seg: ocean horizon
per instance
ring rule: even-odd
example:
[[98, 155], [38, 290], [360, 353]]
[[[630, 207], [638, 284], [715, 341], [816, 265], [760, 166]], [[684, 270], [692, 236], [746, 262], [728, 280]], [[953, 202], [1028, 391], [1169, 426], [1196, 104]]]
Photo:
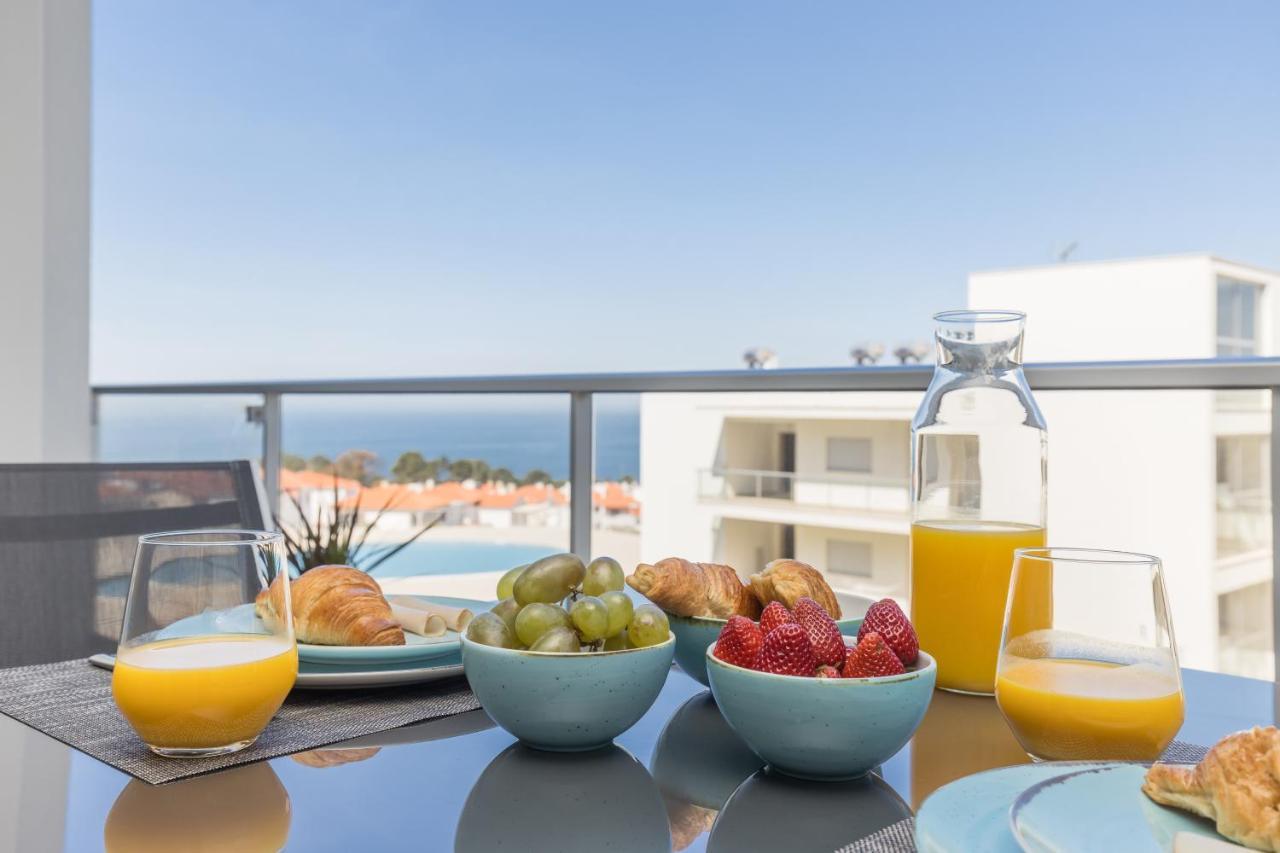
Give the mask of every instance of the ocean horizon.
[[[457, 406], [349, 405], [285, 403], [283, 452], [309, 458], [319, 454], [331, 459], [347, 449], [371, 450], [377, 457], [376, 470], [385, 475], [402, 452], [417, 451], [427, 458], [482, 459], [494, 468], [505, 467], [518, 476], [537, 468], [557, 479], [567, 479], [569, 470], [569, 418], [567, 405], [545, 405], [514, 401], [506, 407], [495, 401], [476, 407]], [[197, 461], [242, 458], [255, 459], [261, 456], [261, 428], [248, 422], [243, 408], [253, 400], [201, 398], [184, 406], [174, 399], [149, 403], [130, 398], [128, 402], [104, 399], [98, 427], [98, 458], [103, 461]], [[596, 408], [595, 478], [602, 481], [639, 476], [639, 410], [628, 400]]]

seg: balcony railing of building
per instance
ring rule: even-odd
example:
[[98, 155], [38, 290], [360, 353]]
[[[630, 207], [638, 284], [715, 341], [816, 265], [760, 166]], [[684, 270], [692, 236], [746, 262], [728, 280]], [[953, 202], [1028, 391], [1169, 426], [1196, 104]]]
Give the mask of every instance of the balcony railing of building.
[[[256, 414], [262, 428], [262, 457], [265, 486], [271, 506], [279, 507], [279, 473], [282, 454], [283, 417], [282, 400], [286, 395], [461, 394], [564, 394], [569, 397], [570, 515], [570, 548], [584, 557], [591, 553], [594, 404], [595, 394], [701, 392], [922, 392], [933, 374], [929, 365], [839, 368], [500, 376], [100, 385], [93, 388], [95, 421], [98, 401], [106, 395], [257, 395], [262, 400]], [[1251, 389], [1266, 392], [1270, 403], [1270, 453], [1269, 494], [1280, 494], [1280, 358], [1050, 363], [1027, 365], [1026, 376], [1035, 391], [1162, 390], [1242, 391]], [[1271, 506], [1269, 511], [1272, 542], [1280, 541], [1280, 518]], [[1280, 584], [1273, 584], [1272, 617], [1280, 610]], [[1280, 551], [1272, 548], [1273, 578]]]
[[825, 474], [732, 468], [710, 468], [699, 470], [699, 497], [705, 500], [729, 500], [752, 499], [786, 502], [794, 505], [832, 509], [854, 509], [873, 512], [903, 514], [909, 509], [908, 480], [904, 478], [855, 474]]

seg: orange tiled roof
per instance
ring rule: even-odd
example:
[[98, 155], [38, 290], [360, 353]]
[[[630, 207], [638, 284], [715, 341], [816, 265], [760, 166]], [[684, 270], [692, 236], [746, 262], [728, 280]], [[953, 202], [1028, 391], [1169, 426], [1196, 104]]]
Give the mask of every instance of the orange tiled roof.
[[603, 489], [594, 489], [592, 493], [593, 506], [616, 512], [627, 512], [638, 511], [639, 502], [634, 495], [626, 491], [619, 483], [613, 482], [602, 483]]
[[[327, 489], [331, 490], [334, 486], [334, 478], [332, 474], [307, 470], [297, 471], [281, 468], [279, 480], [281, 489], [290, 492], [295, 492], [301, 489]], [[361, 484], [354, 480], [338, 477], [337, 482], [338, 488], [345, 491], [361, 489]]]

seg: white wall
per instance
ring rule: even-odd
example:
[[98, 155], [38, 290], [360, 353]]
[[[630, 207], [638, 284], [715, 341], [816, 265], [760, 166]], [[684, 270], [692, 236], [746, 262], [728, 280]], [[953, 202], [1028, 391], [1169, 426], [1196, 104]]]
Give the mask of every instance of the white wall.
[[[1138, 551], [1162, 557], [1183, 665], [1200, 668], [1217, 668], [1217, 603], [1212, 582], [1216, 556], [1215, 519], [1214, 394], [1206, 391], [1116, 392], [1043, 392], [1035, 394], [1048, 426], [1048, 539], [1050, 544]], [[974, 307], [1015, 309], [1028, 313], [1025, 359], [1029, 361], [1141, 359], [1211, 357], [1216, 353], [1216, 283], [1213, 260], [1206, 255], [1096, 264], [1066, 264], [1045, 268], [974, 274], [969, 281], [969, 304]], [[1106, 607], [1109, 600], [1102, 594], [1094, 606]]]
[[1216, 355], [1216, 291], [1213, 286], [1213, 260], [1208, 254], [1095, 263], [1067, 263], [1052, 266], [976, 273], [969, 276], [969, 306], [976, 308], [1005, 308], [1027, 312], [1026, 361], [1208, 358]]
[[907, 590], [908, 560], [908, 536], [861, 531], [853, 531], [811, 526], [796, 526], [796, 558], [825, 571], [828, 554], [828, 542], [838, 540], [869, 543], [872, 551], [873, 576], [869, 579], [845, 580], [853, 577], [836, 575], [831, 579], [837, 587], [856, 587], [855, 591], [905, 597]]
[[90, 7], [89, 0], [6, 0], [0, 4], [0, 212], [0, 393], [6, 412], [0, 420], [0, 462], [89, 460], [92, 454], [89, 381]]
[[[918, 394], [841, 392], [837, 393], [677, 394], [641, 394], [641, 481], [646, 485], [639, 559], [650, 562], [672, 555], [698, 560], [711, 560], [717, 555], [717, 508], [699, 501], [699, 471], [724, 463], [721, 432], [727, 418], [733, 421], [729, 434], [756, 419], [773, 432], [779, 423], [797, 426], [797, 470], [825, 473], [825, 437], [819, 450], [810, 442], [807, 447], [804, 435], [823, 436], [829, 434], [876, 435], [873, 465], [891, 472], [895, 454], [902, 467], [895, 473], [905, 477], [908, 456], [906, 423], [918, 403]], [[820, 524], [858, 526], [858, 516], [834, 509]], [[905, 493], [884, 494], [885, 505], [905, 510]], [[905, 526], [905, 521], [883, 515], [878, 522]], [[777, 521], [777, 513], [765, 508], [760, 511], [771, 521]], [[731, 539], [722, 531], [720, 539]], [[741, 465], [735, 458], [727, 463]]]

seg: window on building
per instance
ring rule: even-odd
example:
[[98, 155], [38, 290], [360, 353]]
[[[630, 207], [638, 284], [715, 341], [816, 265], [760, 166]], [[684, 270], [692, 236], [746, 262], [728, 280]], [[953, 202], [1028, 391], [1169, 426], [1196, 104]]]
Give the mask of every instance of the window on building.
[[827, 545], [827, 567], [829, 571], [840, 574], [868, 578], [872, 577], [872, 548], [871, 543], [837, 539], [829, 539]]
[[1259, 325], [1261, 286], [1247, 282], [1223, 277], [1218, 279], [1217, 290], [1217, 355], [1222, 356], [1248, 356], [1258, 354]]
[[872, 443], [870, 439], [862, 438], [830, 437], [827, 441], [827, 470], [836, 472], [871, 473]]
[[1264, 489], [1269, 472], [1269, 437], [1264, 435], [1235, 435], [1231, 436], [1220, 436], [1216, 439], [1217, 483], [1232, 493], [1251, 492], [1260, 492]]

